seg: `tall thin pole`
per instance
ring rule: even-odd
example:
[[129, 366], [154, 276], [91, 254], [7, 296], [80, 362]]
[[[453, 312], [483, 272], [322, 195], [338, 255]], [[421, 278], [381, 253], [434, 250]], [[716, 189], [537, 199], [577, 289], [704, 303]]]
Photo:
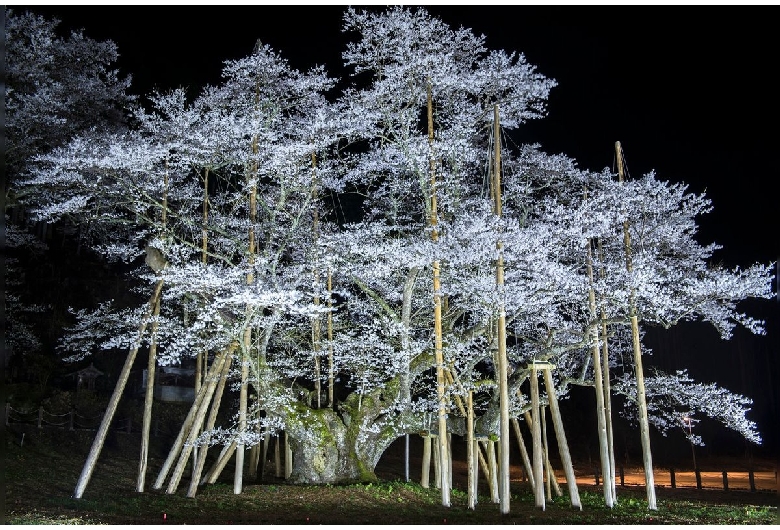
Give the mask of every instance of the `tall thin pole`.
[[531, 406], [532, 445], [533, 449], [532, 455], [533, 461], [534, 488], [535, 506], [544, 510], [545, 508], [544, 484], [543, 471], [543, 460], [539, 408], [540, 404], [538, 384], [538, 376], [536, 366], [531, 362], [530, 380]]
[[[499, 494], [500, 498], [500, 510], [502, 514], [507, 514], [510, 510], [509, 435], [509, 408], [506, 342], [506, 314], [504, 302], [504, 280], [503, 241], [499, 238], [496, 244], [497, 255], [496, 274], [496, 284], [499, 297], [498, 324], [498, 376], [500, 408]], [[494, 107], [494, 152], [493, 173], [494, 213], [500, 219], [502, 215], [501, 180], [501, 153], [499, 115], [499, 107], [497, 103]]]
[[[438, 435], [440, 482], [442, 501], [442, 506], [450, 507], [449, 454], [447, 440], [447, 408], [445, 399], [445, 385], [443, 351], [442, 310], [442, 303], [440, 273], [440, 261], [436, 258], [433, 263], [434, 326], [435, 342], [435, 353], [437, 380], [438, 419]], [[432, 239], [434, 243], [438, 241], [438, 229], [436, 183], [436, 164], [433, 154], [434, 131], [432, 101], [432, 87], [429, 78], [427, 86], [427, 102], [428, 136], [430, 151], [430, 158], [429, 162], [431, 195], [430, 202], [430, 225], [432, 229]]]
[[[312, 172], [312, 234], [313, 242], [312, 249], [314, 253], [314, 265], [313, 270], [315, 293], [313, 300], [314, 305], [318, 308], [321, 304], [319, 293], [320, 284], [319, 265], [318, 261], [319, 253], [318, 249], [319, 227], [319, 213], [317, 201], [318, 200], [317, 165], [316, 153], [312, 152], [311, 156]], [[321, 336], [321, 322], [319, 313], [313, 317], [312, 324], [312, 344], [314, 367], [314, 388], [316, 395], [316, 403], [317, 409], [321, 409], [321, 373], [320, 358]]]
[[592, 241], [587, 239], [586, 265], [588, 280], [588, 299], [590, 314], [593, 321], [589, 331], [592, 338], [591, 348], [592, 352], [595, 393], [600, 458], [605, 505], [611, 509], [615, 504], [612, 496], [613, 490], [610, 480], [614, 480], [614, 474], [611, 469], [608, 447], [607, 429], [604, 396], [601, 354], [599, 343], [599, 326], [597, 320], [596, 304], [593, 283], [592, 252], [591, 247]]
[[[638, 324], [635, 289], [631, 288], [629, 306], [629, 314], [633, 347], [633, 355], [635, 367], [635, 374], [637, 385], [637, 402], [639, 413], [639, 419], [648, 506], [652, 510], [657, 510], [654, 481], [652, 458], [649, 433], [649, 425], [643, 369], [641, 346]], [[630, 275], [633, 271], [631, 243], [628, 218], [623, 222], [624, 247], [626, 262], [626, 270]], [[618, 168], [619, 182], [624, 182], [623, 155], [621, 144], [618, 140], [615, 145]]]

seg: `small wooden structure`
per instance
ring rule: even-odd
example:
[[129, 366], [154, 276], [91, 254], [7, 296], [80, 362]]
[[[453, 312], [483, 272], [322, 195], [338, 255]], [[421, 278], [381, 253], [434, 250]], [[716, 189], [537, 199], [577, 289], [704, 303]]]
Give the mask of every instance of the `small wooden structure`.
[[106, 375], [95, 367], [93, 363], [92, 363], [87, 367], [69, 374], [65, 377], [72, 377], [76, 379], [76, 388], [77, 392], [83, 389], [90, 391], [95, 391], [95, 380], [99, 377]]

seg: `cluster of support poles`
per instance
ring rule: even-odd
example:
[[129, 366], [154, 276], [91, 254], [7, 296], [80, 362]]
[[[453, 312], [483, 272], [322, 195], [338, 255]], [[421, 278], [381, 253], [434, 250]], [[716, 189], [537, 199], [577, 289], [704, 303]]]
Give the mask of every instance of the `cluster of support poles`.
[[[248, 358], [252, 343], [252, 329], [247, 327], [241, 345], [236, 341], [217, 354], [209, 368], [204, 353], [198, 355], [195, 400], [153, 486], [160, 490], [170, 475], [166, 493], [175, 493], [191, 455], [193, 468], [187, 496], [194, 498], [198, 485], [214, 482], [235, 452], [234, 493], [242, 491], [245, 448], [242, 439], [225, 446], [211, 468], [203, 474], [209, 443], [195, 444], [202, 432], [213, 430], [235, 351], [240, 350], [241, 368], [239, 431], [245, 434], [247, 427]], [[467, 392], [466, 406], [456, 398], [467, 425], [468, 504], [471, 509], [476, 508], [478, 463], [489, 480], [491, 497], [505, 515], [510, 510], [509, 443], [509, 407], [506, 341], [506, 318], [504, 304], [500, 302], [496, 325], [497, 347], [496, 360], [500, 407], [498, 450], [493, 439], [475, 434], [472, 391]], [[549, 500], [552, 484], [559, 491], [549, 461], [544, 410], [539, 403], [538, 370], [543, 372], [550, 410], [572, 506], [582, 509], [550, 370], [555, 367], [548, 363], [534, 362], [529, 365], [531, 389], [531, 412], [524, 415], [532, 434], [532, 463], [528, 456], [517, 419], [512, 420], [527, 475], [532, 486], [537, 507], [545, 509], [545, 481]], [[436, 485], [441, 489], [443, 506], [449, 506], [452, 483], [451, 435], [447, 432], [445, 386], [454, 384], [463, 389], [455, 373], [445, 366], [443, 351], [440, 264], [436, 259], [432, 264], [433, 276], [435, 344], [438, 408], [438, 433], [425, 432], [421, 486], [428, 488], [432, 446]], [[81, 498], [93, 471], [148, 324], [152, 320], [152, 336], [148, 368], [149, 380], [153, 382], [156, 363], [156, 334], [163, 280], [160, 276], [138, 330], [138, 337], [126, 360], [74, 492], [74, 498]], [[596, 384], [602, 471], [604, 478], [604, 493], [607, 506], [611, 507], [614, 499], [614, 455], [604, 451], [613, 444], [603, 442], [611, 425], [604, 416], [604, 398], [610, 391], [601, 387], [603, 380], [609, 381], [608, 374], [602, 379], [597, 330], [594, 339], [593, 360]], [[640, 421], [650, 509], [655, 509], [655, 502], [640, 351], [638, 345], [638, 328], [634, 298], [632, 293], [631, 319], [639, 397]], [[495, 216], [502, 216], [499, 108], [494, 105], [494, 155], [492, 163], [491, 188]], [[153, 384], [148, 384], [146, 392], [137, 491], [144, 491], [148, 456]], [[252, 268], [255, 256], [255, 189], [250, 179], [249, 269], [246, 278], [247, 286], [255, 283]], [[430, 224], [434, 243], [439, 237], [436, 196], [436, 160], [431, 151], [430, 166]], [[499, 235], [496, 245], [496, 285], [500, 301], [504, 289], [503, 243]], [[260, 459], [265, 464], [270, 436], [265, 432], [263, 446], [253, 446], [249, 455], [250, 468], [256, 474]], [[207, 257], [208, 173], [204, 173], [203, 263]], [[428, 136], [431, 147], [434, 139], [431, 87], [428, 82]], [[628, 222], [624, 226], [627, 270], [632, 271]], [[290, 477], [292, 460], [289, 444], [285, 443], [285, 478]], [[168, 180], [166, 171], [161, 224], [165, 225]], [[313, 339], [315, 351], [319, 349], [319, 321], [313, 323]], [[156, 265], [147, 255], [147, 261], [158, 274], [168, 265], [164, 260]], [[590, 303], [594, 317], [596, 310], [592, 287]], [[277, 476], [279, 472], [279, 444], [277, 440]], [[248, 319], [255, 309], [249, 305], [246, 309]], [[320, 372], [318, 358], [314, 358], [316, 373]], [[622, 154], [619, 142], [616, 146], [621, 164]], [[253, 152], [257, 152], [257, 136], [253, 140]], [[318, 219], [315, 211], [314, 224], [316, 237]], [[592, 283], [589, 245], [588, 266]], [[317, 385], [318, 409], [321, 392]], [[316, 168], [316, 157], [312, 154], [312, 165]], [[332, 383], [328, 400], [332, 404]], [[605, 347], [604, 364], [608, 367]]]
[[[532, 433], [532, 464], [517, 418], [511, 420], [522, 458], [525, 472], [534, 493], [536, 506], [544, 510], [554, 491], [556, 496], [561, 496], [561, 491], [549, 459], [545, 413], [546, 407], [539, 403], [538, 372], [542, 371], [549, 402], [549, 406], [571, 504], [575, 508], [582, 509], [575, 475], [551, 374], [554, 365], [544, 362], [533, 362], [528, 367], [531, 373], [531, 411], [525, 413], [524, 419]], [[475, 509], [477, 502], [478, 473], [480, 468], [487, 481], [492, 502], [501, 505], [501, 471], [499, 465], [503, 446], [497, 438], [474, 434], [473, 404], [472, 396], [469, 391], [466, 404], [467, 434], [468, 508]], [[430, 469], [433, 462], [435, 487], [443, 487], [442, 480], [449, 480], [448, 486], [452, 489], [452, 461], [451, 456], [443, 460], [439, 445], [439, 435], [425, 430], [421, 435], [423, 439], [422, 473], [420, 483], [423, 488], [430, 488]], [[447, 432], [446, 445], [451, 449], [451, 435]], [[442, 473], [442, 469], [446, 469], [449, 473]], [[448, 450], [446, 454], [451, 455], [452, 451]]]

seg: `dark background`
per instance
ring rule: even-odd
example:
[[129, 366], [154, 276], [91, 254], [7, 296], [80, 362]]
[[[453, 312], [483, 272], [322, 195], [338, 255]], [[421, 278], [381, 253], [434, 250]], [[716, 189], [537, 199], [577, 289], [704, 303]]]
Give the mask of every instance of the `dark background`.
[[[730, 267], [773, 262], [780, 257], [778, 230], [777, 153], [776, 12], [772, 7], [658, 6], [432, 6], [425, 9], [452, 26], [463, 26], [485, 35], [487, 48], [521, 52], [543, 74], [559, 81], [549, 99], [549, 117], [527, 124], [514, 136], [518, 142], [538, 142], [549, 153], [565, 153], [587, 169], [615, 168], [614, 141], [622, 142], [630, 178], [655, 170], [659, 179], [689, 184], [691, 192], [708, 194], [715, 210], [700, 220], [701, 243], [717, 242], [725, 247], [714, 258]], [[131, 92], [142, 95], [153, 89], [188, 87], [194, 97], [205, 83], [218, 83], [223, 60], [248, 56], [258, 39], [274, 48], [298, 70], [323, 63], [332, 76], [346, 78], [340, 56], [350, 36], [341, 33], [343, 6], [280, 6], [11, 6], [16, 11], [28, 10], [61, 20], [63, 29], [84, 28], [88, 38], [113, 41], [118, 45], [120, 73], [134, 77]], [[702, 324], [687, 324], [666, 332], [648, 331], [647, 343], [654, 352], [647, 364], [669, 371], [686, 368], [696, 381], [713, 382], [756, 400], [749, 417], [757, 422], [765, 441], [761, 448], [750, 447], [724, 430], [713, 429], [708, 445], [714, 451], [751, 451], [778, 456], [778, 368], [780, 304], [777, 300], [745, 302], [741, 309], [767, 321], [768, 335], [759, 338], [738, 329], [732, 341], [722, 341], [714, 330]], [[689, 450], [679, 436], [668, 441]], [[576, 394], [573, 401], [592, 399]]]

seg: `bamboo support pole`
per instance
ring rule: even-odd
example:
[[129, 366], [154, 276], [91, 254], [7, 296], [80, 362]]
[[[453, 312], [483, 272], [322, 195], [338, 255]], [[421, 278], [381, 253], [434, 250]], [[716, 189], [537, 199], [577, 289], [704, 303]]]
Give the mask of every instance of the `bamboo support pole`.
[[[185, 440], [190, 431], [198, 410], [205, 396], [206, 390], [203, 386], [197, 395], [180, 429], [176, 439], [161, 469], [153, 486], [155, 490], [161, 489], [170, 471], [174, 461], [181, 450]], [[237, 347], [237, 343], [233, 343], [219, 354], [219, 358], [229, 357], [232, 352]], [[212, 365], [212, 371], [219, 361], [215, 361]]]
[[[602, 370], [606, 424], [607, 430], [607, 434], [608, 452], [612, 477], [611, 481], [613, 502], [617, 502], [617, 494], [615, 476], [615, 466], [614, 441], [612, 413], [611, 390], [609, 363], [608, 333], [603, 299], [601, 301], [600, 313], [601, 323], [602, 351]], [[600, 237], [597, 241], [597, 248], [599, 259], [601, 263], [599, 274], [602, 279], [606, 276], [606, 271], [604, 265], [604, 258], [601, 240]]]
[[[513, 418], [512, 423], [514, 432], [517, 439], [518, 445], [521, 455], [525, 471], [527, 477], [532, 490], [536, 489], [534, 485], [535, 484], [532, 467], [520, 428], [518, 418]], [[529, 421], [529, 428], [531, 426]]]
[[541, 434], [539, 412], [539, 393], [536, 367], [532, 363], [530, 382], [531, 394], [532, 444], [533, 448], [532, 452], [533, 462], [534, 488], [535, 506], [544, 510], [545, 508], [544, 485], [542, 462], [542, 449]]
[[160, 279], [157, 283], [154, 291], [148, 303], [146, 312], [143, 316], [138, 329], [138, 336], [134, 345], [129, 352], [102, 420], [77, 484], [73, 497], [77, 499], [81, 498], [94, 470], [95, 465], [101, 451], [112, 420], [127, 382], [143, 336], [149, 320], [160, 297], [164, 281]]
[[251, 326], [245, 330], [244, 345], [241, 354], [241, 381], [239, 395], [239, 409], [238, 434], [239, 438], [236, 449], [236, 456], [234, 478], [234, 494], [240, 494], [243, 489], [243, 477], [245, 453], [245, 438], [247, 427], [248, 389], [249, 361], [250, 358], [248, 345], [251, 345]]
[[[651, 447], [650, 442], [648, 412], [643, 372], [642, 356], [635, 297], [633, 288], [630, 294], [629, 307], [635, 371], [637, 386], [637, 400], [642, 450], [648, 508], [653, 511], [657, 509], [654, 480]], [[626, 218], [623, 224], [624, 246], [624, 251], [626, 259], [626, 269], [629, 274], [633, 273], [631, 242], [629, 227], [629, 222]], [[615, 146], [618, 168], [619, 182], [623, 183], [623, 154], [620, 142], [616, 142]]]
[[[442, 465], [441, 446], [437, 443], [433, 445], [433, 453], [434, 475], [434, 484], [436, 488], [441, 489], [442, 487]], [[435, 435], [433, 438], [436, 439]]]
[[147, 367], [147, 381], [145, 393], [143, 418], [142, 423], [141, 444], [136, 491], [140, 493], [144, 492], [147, 466], [148, 462], [149, 440], [151, 428], [151, 421], [154, 389], [155, 385], [156, 365], [156, 355], [157, 345], [156, 338], [158, 326], [158, 319], [160, 312], [160, 300], [158, 298], [153, 311], [153, 320], [151, 332], [152, 340], [149, 350], [149, 357]]
[[487, 445], [485, 442], [486, 438], [483, 440], [479, 440], [483, 443], [476, 444], [477, 450], [476, 449], [479, 465], [482, 470], [484, 476], [489, 479], [490, 475], [490, 471], [489, 466], [487, 460], [487, 452], [488, 450]]
[[545, 405], [540, 407], [540, 419], [542, 430], [542, 436], [544, 459], [544, 465], [546, 477], [545, 492], [547, 501], [552, 501], [552, 487], [551, 483], [553, 475], [549, 461], [549, 450], [547, 434]]
[[474, 425], [473, 392], [469, 390], [467, 396], [467, 413], [466, 417], [467, 431], [466, 439], [467, 449], [467, 484], [468, 508], [474, 510], [476, 507], [478, 497], [477, 492], [477, 478], [478, 468], [476, 464], [475, 452]]
[[275, 438], [275, 451], [274, 455], [275, 469], [275, 478], [283, 478], [283, 474], [281, 454], [281, 436], [277, 435]]
[[[444, 374], [441, 285], [440, 274], [440, 261], [436, 259], [432, 263], [433, 275], [434, 317], [434, 341], [437, 378], [438, 424], [438, 447], [439, 457], [438, 461], [440, 473], [444, 475], [440, 481], [442, 505], [448, 508], [451, 504], [449, 486], [448, 467], [444, 464], [448, 461], [447, 430], [446, 418], [447, 414], [446, 392]], [[438, 242], [438, 223], [436, 181], [436, 162], [433, 153], [434, 131], [433, 117], [432, 86], [428, 78], [427, 89], [427, 114], [428, 128], [430, 179], [430, 225], [432, 229], [432, 239], [434, 243]]]
[[582, 506], [579, 495], [571, 457], [567, 440], [561, 416], [555, 389], [551, 374], [549, 370], [544, 370], [545, 384], [547, 390], [551, 414], [553, 421], [553, 425], [558, 442], [559, 452], [567, 484], [571, 505], [576, 508], [582, 510]]
[[[221, 403], [228, 376], [230, 366], [230, 362], [226, 362], [216, 388], [205, 430], [210, 431], [214, 427]], [[210, 437], [207, 438], [202, 451], [198, 452], [195, 466], [189, 488], [187, 493], [187, 497], [194, 498], [198, 487], [205, 464]]]
[[[499, 427], [500, 432], [499, 439], [499, 482], [500, 512], [506, 515], [510, 510], [509, 423], [508, 368], [506, 348], [506, 314], [503, 300], [504, 282], [503, 241], [499, 238], [496, 244], [497, 257], [496, 272], [496, 285], [500, 300], [498, 312], [498, 376], [500, 416]], [[502, 215], [501, 180], [501, 149], [499, 119], [499, 107], [496, 103], [494, 107], [494, 160], [493, 167], [494, 213], [500, 219]]]
[[233, 455], [237, 446], [237, 442], [234, 439], [229, 445], [224, 446], [219, 456], [212, 465], [212, 466], [201, 481], [199, 485], [208, 484], [214, 484], [222, 472]]
[[259, 477], [262, 481], [265, 475], [265, 471], [268, 455], [268, 450], [270, 442], [272, 437], [270, 433], [270, 427], [266, 425], [264, 429], [263, 441], [262, 448], [262, 455], [260, 463]]
[[422, 488], [427, 489], [430, 487], [430, 474], [431, 452], [431, 436], [423, 436], [423, 454], [422, 458], [421, 481], [420, 483]]
[[287, 432], [285, 432], [284, 435], [285, 456], [284, 460], [285, 470], [284, 476], [285, 480], [289, 480], [292, 474], [293, 462], [293, 452], [291, 446], [289, 442], [289, 436]]
[[499, 480], [498, 476], [499, 472], [497, 464], [496, 451], [496, 442], [492, 440], [488, 439], [486, 443], [487, 449], [489, 474], [488, 474], [491, 499], [494, 504], [500, 504]]
[[[212, 365], [211, 373], [207, 375], [207, 381], [203, 388], [203, 395], [195, 415], [193, 423], [188, 433], [177, 463], [172, 473], [166, 493], [171, 494], [175, 493], [195, 444], [206, 416], [206, 411], [211, 403], [217, 384], [227, 374], [230, 362], [225, 355]], [[193, 460], [197, 466], [197, 457], [193, 456]]]
[[610, 508], [614, 507], [614, 500], [612, 496], [613, 488], [611, 483], [614, 479], [614, 474], [611, 469], [608, 446], [606, 417], [601, 356], [601, 352], [599, 344], [599, 327], [596, 323], [597, 314], [594, 290], [593, 286], [594, 280], [592, 262], [591, 240], [587, 240], [586, 263], [588, 282], [588, 302], [590, 315], [594, 322], [590, 327], [591, 341], [591, 353], [593, 361], [593, 372], [596, 400], [596, 407], [601, 473], [603, 477], [603, 493], [606, 506]]

